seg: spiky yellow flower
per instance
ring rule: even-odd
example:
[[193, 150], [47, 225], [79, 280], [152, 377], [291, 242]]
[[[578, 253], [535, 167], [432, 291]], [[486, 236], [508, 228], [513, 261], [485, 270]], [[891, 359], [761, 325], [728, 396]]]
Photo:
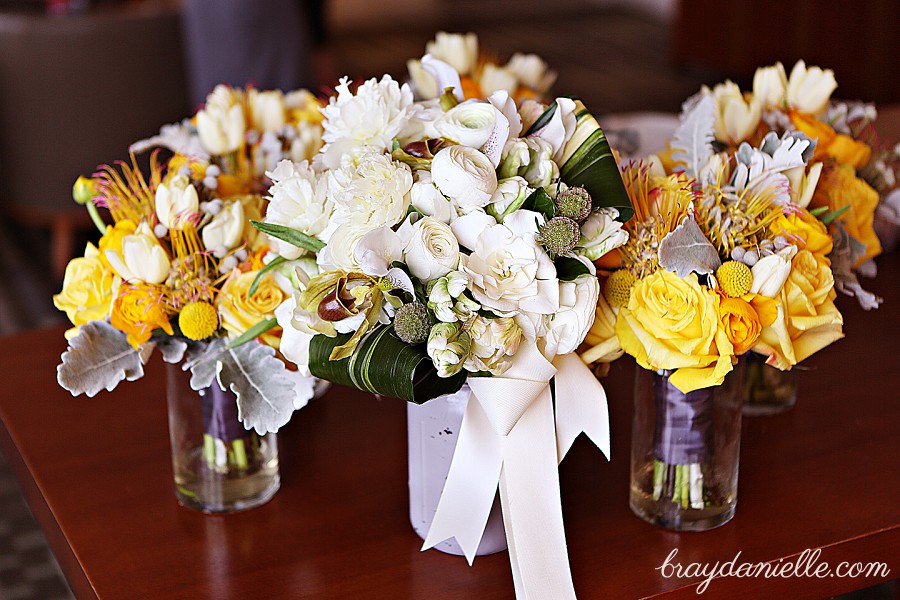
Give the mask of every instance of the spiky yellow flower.
[[633, 273], [625, 269], [621, 269], [612, 273], [605, 283], [604, 290], [604, 296], [611, 307], [616, 308], [627, 307], [630, 298], [632, 287], [634, 286], [636, 279]]
[[738, 298], [748, 293], [752, 286], [753, 278], [751, 270], [748, 266], [741, 262], [737, 261], [726, 261], [716, 270], [716, 278], [723, 293], [732, 298]]
[[218, 328], [219, 323], [218, 314], [215, 308], [207, 302], [201, 302], [188, 303], [180, 312], [178, 322], [182, 333], [189, 339], [198, 341], [203, 340], [213, 335]]

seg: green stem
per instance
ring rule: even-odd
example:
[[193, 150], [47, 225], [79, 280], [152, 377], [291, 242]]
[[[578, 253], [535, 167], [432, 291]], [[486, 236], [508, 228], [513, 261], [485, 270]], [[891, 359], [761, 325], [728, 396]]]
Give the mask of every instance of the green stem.
[[661, 497], [665, 479], [666, 467], [662, 462], [657, 459], [654, 459], [653, 488], [652, 499], [657, 501]]
[[232, 442], [232, 448], [234, 456], [234, 463], [239, 469], [246, 470], [248, 467], [248, 459], [245, 445], [243, 439], [237, 439]]
[[106, 225], [103, 220], [98, 213], [97, 208], [93, 201], [89, 201], [86, 205], [89, 214], [93, 222], [102, 235], [106, 233]]
[[681, 486], [682, 472], [679, 465], [675, 465], [673, 466], [675, 473], [675, 481], [673, 494], [672, 501], [678, 504], [681, 500], [682, 487]]
[[682, 507], [686, 509], [690, 506], [690, 469], [689, 465], [680, 465], [682, 472], [682, 476], [681, 480], [682, 486], [682, 490], [681, 499]]
[[214, 468], [216, 465], [216, 458], [215, 439], [209, 434], [204, 434], [203, 439], [203, 455], [206, 462], [209, 467]]

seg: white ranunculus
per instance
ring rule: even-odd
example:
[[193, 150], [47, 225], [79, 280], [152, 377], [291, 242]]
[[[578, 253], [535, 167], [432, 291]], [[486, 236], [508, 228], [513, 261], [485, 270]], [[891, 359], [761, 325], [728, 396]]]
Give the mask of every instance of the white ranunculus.
[[459, 263], [460, 251], [458, 242], [449, 225], [429, 217], [424, 217], [416, 222], [408, 230], [403, 249], [403, 259], [413, 276], [424, 282], [446, 275], [457, 268]]
[[196, 118], [198, 134], [203, 147], [213, 155], [223, 155], [238, 150], [243, 142], [246, 126], [246, 122], [241, 94], [227, 85], [219, 84], [208, 97], [204, 109], [198, 111]]
[[789, 106], [802, 112], [817, 115], [823, 112], [827, 107], [831, 94], [836, 89], [837, 83], [832, 69], [822, 69], [816, 66], [807, 68], [803, 60], [799, 60], [792, 69], [787, 85], [787, 102]]
[[422, 170], [418, 172], [418, 180], [413, 185], [410, 192], [412, 206], [423, 215], [431, 217], [448, 224], [456, 217], [449, 200], [442, 194], [433, 183], [430, 172]]
[[532, 54], [514, 53], [507, 65], [507, 69], [513, 72], [521, 83], [534, 90], [541, 92], [546, 92], [552, 86], [556, 79], [556, 73], [548, 69], [547, 63], [536, 54]]
[[[266, 222], [287, 226], [327, 242], [333, 227], [329, 228], [330, 220], [334, 212], [334, 203], [328, 194], [328, 175], [314, 173], [307, 162], [295, 163], [284, 159], [274, 170], [265, 174], [274, 182], [269, 189], [269, 202], [266, 213]], [[271, 237], [271, 244], [278, 253], [289, 259], [295, 259], [302, 254], [303, 250]]]
[[777, 297], [790, 274], [792, 257], [797, 253], [797, 246], [790, 245], [776, 253], [761, 258], [751, 269], [753, 277], [750, 293], [757, 294], [772, 298]]
[[538, 246], [535, 240], [542, 216], [531, 211], [520, 210], [506, 217], [503, 223], [486, 228], [477, 239], [472, 254], [461, 261], [462, 269], [471, 279], [470, 287], [475, 299], [485, 307], [502, 316], [511, 316], [520, 310], [540, 314], [552, 314], [559, 309], [559, 288], [554, 264], [544, 250]]
[[436, 122], [434, 126], [440, 136], [451, 140], [461, 145], [479, 149], [486, 143], [493, 131], [496, 119], [495, 114], [496, 110], [491, 104], [477, 100], [471, 100], [459, 104], [443, 114]]
[[572, 281], [560, 281], [559, 286], [559, 309], [555, 314], [548, 317], [548, 330], [545, 339], [544, 355], [549, 356], [572, 353], [581, 344], [594, 322], [599, 293], [599, 282], [595, 274], [585, 274]]
[[406, 216], [410, 203], [410, 193], [413, 183], [412, 171], [406, 165], [392, 160], [390, 156], [379, 152], [367, 152], [356, 158], [345, 156], [340, 168], [329, 171], [329, 195], [334, 199], [335, 209], [334, 222], [342, 226], [346, 224], [359, 228], [370, 230], [384, 226], [392, 227], [402, 222]]
[[490, 203], [486, 208], [487, 213], [496, 218], [497, 221], [502, 223], [505, 216], [519, 209], [532, 191], [527, 182], [524, 178], [517, 176], [499, 180], [497, 189], [491, 199]]
[[287, 120], [285, 101], [283, 93], [279, 90], [261, 91], [251, 88], [248, 93], [248, 101], [252, 127], [259, 132], [274, 132], [284, 126]]
[[242, 204], [239, 200], [227, 203], [210, 222], [202, 230], [202, 240], [207, 250], [212, 251], [221, 247], [230, 250], [236, 247], [241, 243], [244, 229], [246, 223]]
[[357, 271], [361, 269], [356, 253], [356, 247], [365, 235], [372, 230], [350, 224], [345, 224], [338, 227], [331, 236], [325, 248], [317, 253], [316, 260], [320, 272], [339, 270], [348, 271]]
[[347, 154], [356, 155], [367, 150], [387, 151], [391, 148], [393, 139], [403, 131], [418, 109], [414, 102], [413, 95], [408, 85], [401, 86], [386, 74], [381, 80], [371, 79], [362, 84], [354, 94], [349, 90], [349, 78], [342, 78], [336, 89], [337, 95], [332, 97], [329, 104], [322, 109], [325, 146], [319, 156], [324, 167], [332, 169], [340, 166], [343, 156]]
[[759, 68], [755, 72], [753, 80], [753, 96], [761, 103], [764, 110], [779, 109], [784, 108], [788, 82], [784, 67], [781, 61], [772, 66]]
[[440, 377], [449, 377], [459, 372], [468, 358], [470, 353], [471, 342], [469, 336], [458, 323], [442, 323], [434, 324], [431, 329], [426, 348], [428, 355], [432, 360]]
[[469, 372], [489, 372], [496, 376], [505, 372], [511, 365], [511, 360], [517, 351], [523, 339], [523, 331], [514, 318], [488, 318], [477, 316], [469, 324], [468, 332], [471, 342], [471, 348], [469, 356], [464, 366]]
[[505, 91], [511, 94], [515, 93], [518, 87], [518, 81], [516, 76], [510, 69], [489, 63], [484, 65], [478, 78], [478, 84], [484, 96], [489, 96], [498, 91]]
[[431, 172], [434, 183], [442, 193], [456, 203], [460, 210], [464, 213], [483, 207], [488, 204], [497, 187], [497, 176], [493, 165], [488, 157], [476, 149], [465, 146], [452, 146], [441, 150], [435, 156], [432, 162]]
[[115, 250], [107, 249], [105, 253], [106, 257], [116, 274], [126, 282], [145, 282], [151, 284], [159, 284], [166, 280], [170, 269], [170, 260], [146, 221], [142, 221], [134, 234], [127, 235], [123, 237], [121, 254]]
[[426, 52], [435, 58], [449, 64], [461, 75], [467, 75], [472, 73], [478, 62], [478, 38], [474, 33], [462, 34], [449, 33], [441, 31], [437, 33], [434, 40], [426, 44]]
[[597, 260], [610, 251], [621, 246], [628, 241], [628, 232], [622, 229], [622, 223], [616, 220], [618, 216], [618, 210], [614, 208], [602, 208], [592, 212], [581, 226], [582, 237], [579, 243], [579, 252], [591, 261]]
[[712, 92], [717, 107], [716, 114], [716, 139], [732, 144], [737, 144], [749, 137], [756, 129], [762, 115], [762, 107], [759, 100], [752, 98], [746, 101], [737, 84], [727, 80], [726, 82], [716, 85]]
[[199, 209], [199, 202], [197, 190], [186, 175], [177, 175], [166, 183], [161, 183], [158, 187], [155, 194], [155, 209], [159, 221], [169, 229], [181, 228], [185, 222], [189, 222]]

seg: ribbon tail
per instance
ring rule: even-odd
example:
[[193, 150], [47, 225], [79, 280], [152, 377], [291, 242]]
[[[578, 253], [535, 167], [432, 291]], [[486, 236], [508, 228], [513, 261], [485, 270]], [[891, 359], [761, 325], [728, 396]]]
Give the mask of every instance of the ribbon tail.
[[552, 449], [556, 446], [551, 393], [548, 386], [543, 393], [529, 408], [503, 442], [504, 461], [500, 478], [500, 490], [513, 576], [518, 600], [572, 600], [576, 598], [569, 564], [561, 504], [557, 461]]
[[463, 551], [468, 562], [471, 567], [483, 535], [497, 491], [503, 461], [501, 437], [497, 435], [475, 396], [471, 395], [467, 404], [456, 448], [436, 512], [422, 549], [424, 551], [453, 536]]
[[610, 459], [610, 427], [607, 396], [603, 387], [590, 370], [575, 353], [556, 356], [553, 363], [557, 368], [555, 379], [556, 413], [556, 423], [558, 462], [562, 461], [578, 436], [583, 432], [598, 447], [608, 460]]

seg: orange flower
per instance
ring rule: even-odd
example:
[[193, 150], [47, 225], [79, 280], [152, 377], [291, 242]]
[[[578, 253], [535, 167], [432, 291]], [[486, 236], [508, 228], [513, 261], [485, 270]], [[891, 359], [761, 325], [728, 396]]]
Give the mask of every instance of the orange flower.
[[791, 111], [789, 115], [792, 122], [797, 129], [811, 138], [817, 140], [817, 146], [815, 151], [814, 160], [822, 161], [829, 157], [835, 159], [838, 163], [853, 166], [856, 170], [867, 164], [871, 156], [871, 148], [863, 142], [855, 140], [848, 135], [836, 133], [832, 127], [808, 114]]
[[739, 355], [743, 354], [752, 348], [759, 340], [762, 330], [773, 323], [777, 315], [777, 302], [773, 299], [753, 294], [748, 294], [739, 298], [733, 298], [720, 294], [718, 309], [720, 326], [734, 347], [734, 354]]
[[878, 193], [864, 181], [856, 176], [854, 168], [848, 165], [832, 164], [825, 169], [810, 204], [811, 208], [825, 206], [832, 212], [847, 206], [851, 207], [840, 218], [851, 236], [866, 245], [866, 253], [857, 261], [856, 266], [880, 254], [881, 244], [873, 228], [874, 213], [879, 201]]
[[153, 286], [141, 285], [123, 285], [119, 295], [114, 302], [110, 320], [112, 326], [127, 334], [127, 341], [136, 349], [142, 344], [149, 340], [153, 331], [158, 328], [163, 329], [168, 335], [175, 335], [169, 320], [170, 314], [163, 301], [163, 295], [159, 289]]

